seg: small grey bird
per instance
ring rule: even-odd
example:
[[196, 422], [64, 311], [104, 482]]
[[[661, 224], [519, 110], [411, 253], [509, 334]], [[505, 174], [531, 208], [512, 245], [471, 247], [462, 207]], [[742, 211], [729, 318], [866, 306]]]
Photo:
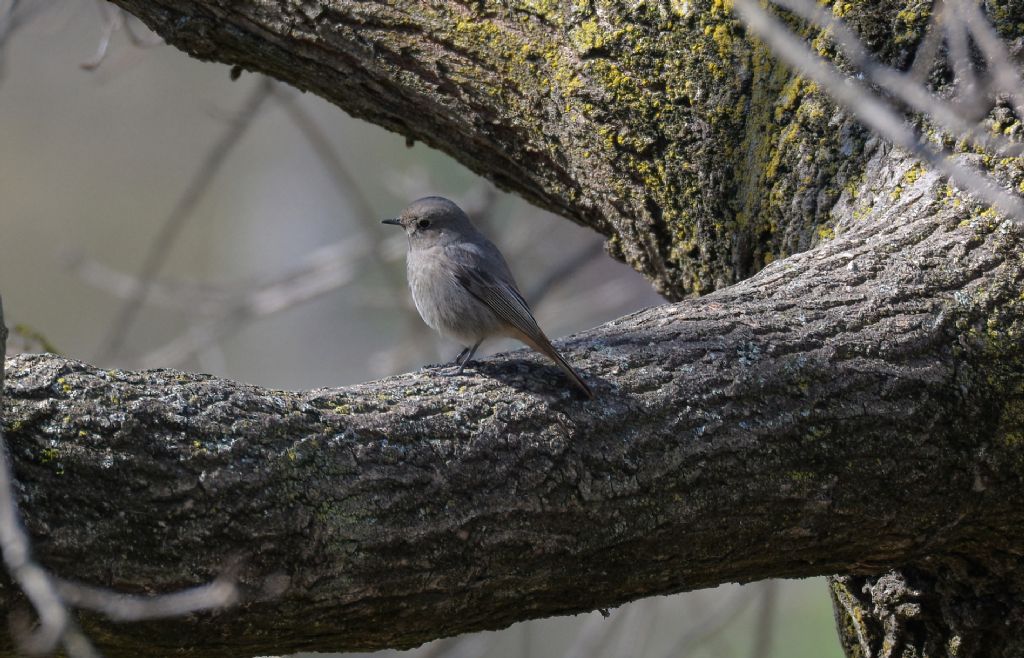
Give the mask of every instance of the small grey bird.
[[535, 320], [499, 250], [473, 226], [467, 215], [453, 202], [442, 197], [426, 197], [413, 202], [396, 218], [382, 222], [403, 227], [408, 236], [407, 275], [416, 308], [426, 324], [446, 337], [454, 339], [466, 347], [456, 359], [460, 374], [485, 338], [500, 336], [513, 337], [552, 359], [589, 398], [594, 399], [593, 392], [580, 376], [554, 348]]

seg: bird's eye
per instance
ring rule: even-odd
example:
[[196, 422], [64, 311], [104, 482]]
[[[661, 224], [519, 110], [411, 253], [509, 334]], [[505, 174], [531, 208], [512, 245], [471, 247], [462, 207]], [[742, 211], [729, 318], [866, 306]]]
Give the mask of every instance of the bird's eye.
[[431, 223], [429, 219], [422, 219], [418, 220], [417, 225], [419, 229], [425, 229], [429, 227]]

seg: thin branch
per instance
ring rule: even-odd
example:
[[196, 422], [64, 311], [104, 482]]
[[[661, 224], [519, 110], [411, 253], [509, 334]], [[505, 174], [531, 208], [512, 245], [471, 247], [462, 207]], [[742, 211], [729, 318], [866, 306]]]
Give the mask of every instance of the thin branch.
[[943, 21], [944, 31], [950, 54], [949, 58], [954, 72], [954, 82], [959, 108], [959, 114], [974, 123], [987, 112], [982, 101], [987, 94], [981, 94], [981, 82], [975, 71], [970, 52], [968, 32], [959, 15], [957, 7], [958, 2], [943, 5], [943, 11], [946, 15]]
[[271, 315], [308, 301], [345, 286], [357, 278], [363, 260], [356, 257], [366, 243], [360, 238], [351, 238], [322, 248], [310, 254], [300, 266], [284, 276], [261, 285], [243, 294], [235, 301], [226, 301], [217, 307], [217, 314], [205, 321], [191, 325], [185, 332], [164, 345], [144, 355], [140, 361], [146, 368], [177, 364], [213, 345], [251, 320]]
[[151, 596], [129, 595], [64, 580], [57, 580], [58, 593], [70, 606], [102, 613], [113, 621], [127, 622], [165, 618], [226, 607], [238, 603], [239, 595], [233, 575], [227, 574], [210, 583], [174, 593]]
[[915, 131], [904, 118], [862, 83], [844, 74], [834, 65], [819, 57], [778, 19], [752, 0], [736, 0], [735, 7], [747, 25], [769, 45], [775, 54], [823, 86], [837, 103], [850, 111], [876, 133], [952, 179], [955, 183], [997, 209], [1016, 223], [1024, 223], [1024, 203], [1019, 197], [1004, 190], [988, 177], [956, 160], [952, 154], [923, 142]]
[[38, 15], [46, 5], [42, 2], [34, 3], [26, 3], [22, 0], [8, 0], [8, 4], [0, 9], [0, 79], [3, 78], [5, 66], [5, 49], [11, 36]]
[[275, 88], [274, 95], [286, 114], [302, 135], [331, 176], [341, 196], [355, 205], [355, 223], [371, 246], [371, 251], [375, 257], [372, 261], [397, 291], [405, 286], [404, 277], [397, 276], [395, 269], [387, 266], [382, 247], [386, 234], [380, 230], [380, 220], [384, 218], [373, 206], [336, 150], [332, 147], [328, 138], [312, 116], [297, 102], [293, 95]]
[[908, 74], [911, 80], [919, 85], [925, 85], [938, 57], [939, 50], [943, 42], [944, 30], [942, 26], [945, 13], [944, 8], [945, 0], [935, 0], [932, 11], [924, 36], [916, 51], [912, 65]]
[[[0, 550], [7, 572], [29, 600], [38, 617], [38, 628], [30, 633], [15, 633], [23, 651], [32, 654], [51, 654], [59, 644], [70, 658], [99, 658], [100, 654], [74, 620], [72, 610], [78, 608], [101, 612], [114, 621], [133, 621], [171, 617], [233, 605], [240, 597], [231, 571], [209, 584], [175, 593], [152, 596], [125, 595], [101, 588], [70, 582], [57, 578], [31, 558], [31, 543], [25, 530], [16, 500], [13, 475], [7, 442], [0, 422]], [[3, 417], [5, 360], [7, 331], [3, 318], [2, 298], [0, 301], [0, 421]]]
[[0, 42], [2, 42], [13, 22], [14, 15], [19, 3], [19, 0], [6, 0], [4, 6], [0, 7]]
[[[39, 628], [27, 638], [22, 638], [22, 648], [31, 653], [51, 653], [59, 643], [63, 643], [65, 649], [72, 658], [97, 656], [98, 654], [86, 638], [79, 631], [49, 574], [31, 559], [30, 541], [24, 528], [15, 498], [13, 476], [7, 443], [0, 422], [0, 549], [7, 572], [29, 600], [38, 615]], [[3, 415], [4, 374], [7, 331], [3, 318], [2, 299], [0, 299], [0, 419]]]
[[328, 138], [313, 118], [296, 100], [294, 94], [282, 88], [276, 87], [272, 90], [273, 95], [290, 120], [296, 127], [313, 150], [316, 156], [327, 169], [342, 197], [354, 204], [358, 226], [370, 237], [379, 237], [378, 226], [380, 217], [352, 174], [341, 158], [331, 146]]
[[14, 326], [13, 331], [14, 337], [20, 339], [22, 346], [19, 351], [29, 351], [44, 352], [56, 354], [63, 354], [40, 330], [23, 323], [19, 323]]
[[[830, 33], [850, 62], [872, 83], [913, 110], [929, 117], [938, 127], [956, 138], [1000, 155], [1012, 156], [1024, 153], [1024, 146], [993, 133], [962, 113], [967, 106], [962, 102], [954, 104], [930, 92], [919, 78], [920, 72], [905, 73], [883, 64], [873, 57], [854, 32], [830, 11], [810, 0], [779, 0], [778, 4]], [[928, 32], [915, 60], [915, 66], [929, 67], [924, 62], [933, 62], [943, 34], [952, 30], [964, 35], [963, 26], [945, 5], [941, 4], [935, 10], [934, 22], [943, 25], [945, 29], [935, 29]], [[962, 56], [954, 47], [953, 60], [957, 67], [971, 69], [965, 46]], [[976, 87], [964, 86], [965, 95]], [[977, 104], [978, 100], [970, 97], [970, 104]]]
[[[178, 280], [157, 279], [148, 281], [149, 291], [147, 297], [147, 303], [173, 309], [185, 310], [202, 315], [209, 312], [205, 309], [219, 308], [240, 293], [237, 291], [197, 282]], [[69, 251], [62, 260], [64, 265], [70, 273], [88, 285], [121, 299], [132, 299], [143, 282], [137, 276], [114, 269], [101, 262], [89, 258], [77, 251]]]
[[603, 242], [599, 240], [595, 240], [567, 258], [561, 261], [533, 286], [526, 298], [532, 306], [538, 307], [551, 291], [570, 278], [575, 273], [604, 253]]
[[[397, 293], [406, 289], [406, 283], [403, 271], [390, 266], [384, 246], [387, 234], [381, 231], [380, 220], [385, 217], [376, 211], [345, 163], [315, 120], [296, 100], [293, 95], [275, 88], [275, 96], [291, 121], [297, 128], [331, 176], [341, 196], [354, 204], [356, 217], [354, 223], [362, 233], [370, 246], [368, 264], [380, 271], [391, 290]], [[415, 345], [414, 349], [419, 350], [429, 336], [422, 329], [421, 321], [409, 306], [401, 306], [401, 310], [406, 324], [405, 340], [400, 343], [403, 348], [410, 342]]]
[[123, 26], [126, 35], [130, 43], [137, 48], [143, 49], [147, 49], [162, 45], [165, 43], [163, 39], [149, 30], [144, 24], [139, 23], [143, 33], [136, 32], [138, 29], [135, 24], [138, 20], [133, 16], [126, 14]]
[[244, 103], [241, 111], [222, 136], [212, 147], [201, 166], [196, 170], [182, 195], [171, 212], [163, 222], [144, 259], [139, 275], [140, 282], [133, 294], [123, 305], [114, 322], [111, 330], [99, 351], [97, 358], [99, 362], [108, 361], [120, 352], [130, 329], [148, 296], [150, 285], [163, 266], [175, 241], [189, 216], [203, 196], [231, 152], [251, 125], [260, 108], [272, 92], [273, 82], [265, 78], [254, 89]]
[[117, 7], [112, 7], [106, 2], [97, 3], [98, 9], [104, 17], [100, 40], [95, 55], [90, 59], [80, 64], [80, 68], [91, 71], [97, 69], [105, 59], [109, 50], [109, 46], [114, 33], [123, 27], [125, 19], [125, 14], [123, 10]]
[[1024, 83], [998, 35], [977, 5], [971, 2], [958, 3], [958, 9], [971, 34], [987, 61], [989, 71], [996, 84], [1005, 92], [1010, 95], [1014, 111], [1020, 119], [1024, 120]]

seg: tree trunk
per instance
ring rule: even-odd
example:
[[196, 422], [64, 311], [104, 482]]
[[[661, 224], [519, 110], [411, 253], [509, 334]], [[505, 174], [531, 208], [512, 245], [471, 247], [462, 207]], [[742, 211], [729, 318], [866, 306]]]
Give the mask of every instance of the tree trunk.
[[[83, 619], [110, 654], [237, 655], [414, 646], [429, 639], [727, 582], [840, 573], [831, 583], [849, 655], [1024, 656], [1021, 577], [1014, 561], [1024, 549], [1024, 263], [1022, 231], [857, 127], [816, 88], [777, 65], [720, 3], [638, 4], [629, 10], [583, 3], [272, 3], [117, 0], [169, 40], [192, 54], [270, 73], [362, 116], [443, 149], [493, 180], [608, 236], [610, 247], [672, 298], [722, 287], [702, 298], [641, 311], [561, 343], [599, 395], [596, 403], [579, 399], [557, 371], [529, 353], [502, 354], [460, 379], [424, 371], [345, 389], [289, 393], [172, 371], [102, 371], [54, 356], [22, 356], [9, 360], [7, 429], [24, 512], [41, 560], [62, 574], [131, 591], [160, 591], [205, 581], [236, 559], [248, 602], [217, 614], [123, 626]], [[916, 34], [897, 2], [853, 6], [847, 18], [887, 60], [900, 63]], [[991, 165], [1015, 186], [1024, 174], [1015, 160]], [[0, 604], [9, 610], [16, 597], [7, 587]]]
[[1022, 643], [1019, 637], [1024, 617], [1020, 571], [1020, 550], [1001, 555], [991, 554], [983, 561], [971, 556], [950, 554], [933, 557], [919, 564], [880, 576], [832, 576], [830, 585], [842, 642], [848, 656], [909, 658], [935, 656], [985, 656], [1007, 658], [1021, 655]]

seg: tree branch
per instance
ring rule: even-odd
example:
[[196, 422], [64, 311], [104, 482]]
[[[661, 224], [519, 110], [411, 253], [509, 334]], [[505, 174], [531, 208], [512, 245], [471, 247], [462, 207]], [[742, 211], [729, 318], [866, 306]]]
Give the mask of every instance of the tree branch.
[[[554, 369], [527, 352], [497, 356], [469, 377], [446, 377], [428, 370], [343, 389], [289, 394], [177, 371], [103, 371], [55, 356], [19, 356], [9, 362], [7, 429], [27, 523], [44, 564], [92, 584], [128, 591], [163, 591], [209, 580], [235, 555], [248, 602], [217, 614], [115, 627], [91, 618], [82, 621], [112, 655], [207, 654], [213, 647], [222, 655], [413, 646], [436, 637], [505, 626], [518, 620], [614, 606], [636, 598], [739, 581], [836, 573], [875, 574], [902, 564], [934, 569], [965, 553], [976, 560], [1020, 551], [1024, 524], [1020, 479], [1024, 367], [1018, 344], [1024, 317], [1021, 231], [961, 201], [943, 203], [945, 183], [926, 172], [898, 197], [882, 192], [864, 219], [852, 194], [837, 206], [844, 232], [813, 250], [776, 263], [746, 282], [694, 301], [648, 309], [577, 336], [559, 346], [595, 387], [597, 403], [576, 399]], [[914, 164], [879, 146], [864, 186], [891, 190]], [[1020, 576], [1010, 574], [1005, 586], [1020, 595]]]
[[[115, 655], [217, 652], [224, 655], [410, 646], [436, 637], [730, 581], [832, 573], [844, 641], [851, 653], [955, 646], [961, 655], [1022, 656], [1024, 640], [1004, 623], [1024, 609], [1024, 584], [1013, 559], [1021, 553], [1024, 428], [1024, 304], [1021, 229], [952, 188], [932, 170], [877, 142], [816, 85], [779, 65], [720, 2], [640, 3], [599, 11], [593, 3], [235, 3], [218, 0], [116, 0], [174, 44], [194, 55], [268, 73], [394, 130], [442, 149], [498, 183], [605, 234], [609, 246], [673, 299], [754, 277], [697, 301], [649, 309], [575, 337], [563, 347], [599, 392], [596, 404], [576, 400], [541, 360], [516, 353], [489, 360], [471, 377], [449, 378], [427, 371], [345, 389], [288, 394], [174, 371], [106, 372], [57, 357], [21, 357], [11, 362], [9, 438], [27, 524], [47, 565], [96, 585], [149, 593], [206, 582], [237, 557], [248, 603], [220, 613], [116, 628], [92, 617], [81, 621]], [[843, 21], [868, 48], [876, 84], [906, 67], [929, 21], [915, 21], [899, 1], [842, 4]], [[1022, 163], [959, 150], [956, 165], [976, 165], [1004, 190], [1022, 189]], [[1003, 71], [995, 88], [1019, 83], [988, 27], [969, 11], [965, 22], [985, 58]], [[946, 72], [928, 62], [916, 69], [940, 94], [978, 82], [970, 64], [956, 57]], [[815, 52], [837, 65], [819, 79], [840, 88], [849, 66], [825, 33], [804, 26]], [[1018, 140], [1020, 123], [1012, 90], [980, 128]], [[940, 131], [927, 137], [954, 152], [959, 147]], [[1020, 28], [1009, 18], [995, 28], [1004, 39]], [[945, 29], [952, 52], [967, 33]], [[844, 31], [841, 46], [855, 60], [859, 52]]]
[[[836, 113], [820, 90], [804, 85], [744, 34], [743, 25], [720, 3], [645, 3], [632, 10], [600, 11], [590, 4], [416, 2], [386, 3], [236, 3], [219, 0], [115, 0], [176, 46], [195, 56], [263, 72], [326, 98], [352, 114], [445, 151], [475, 171], [537, 204], [603, 233], [610, 253], [642, 272], [670, 299], [708, 291], [746, 277], [781, 255], [807, 249], [822, 225], [831, 225], [830, 207], [862, 170], [864, 131], [842, 112]], [[851, 14], [885, 27], [903, 7], [883, 1], [882, 6], [854, 7]]]

